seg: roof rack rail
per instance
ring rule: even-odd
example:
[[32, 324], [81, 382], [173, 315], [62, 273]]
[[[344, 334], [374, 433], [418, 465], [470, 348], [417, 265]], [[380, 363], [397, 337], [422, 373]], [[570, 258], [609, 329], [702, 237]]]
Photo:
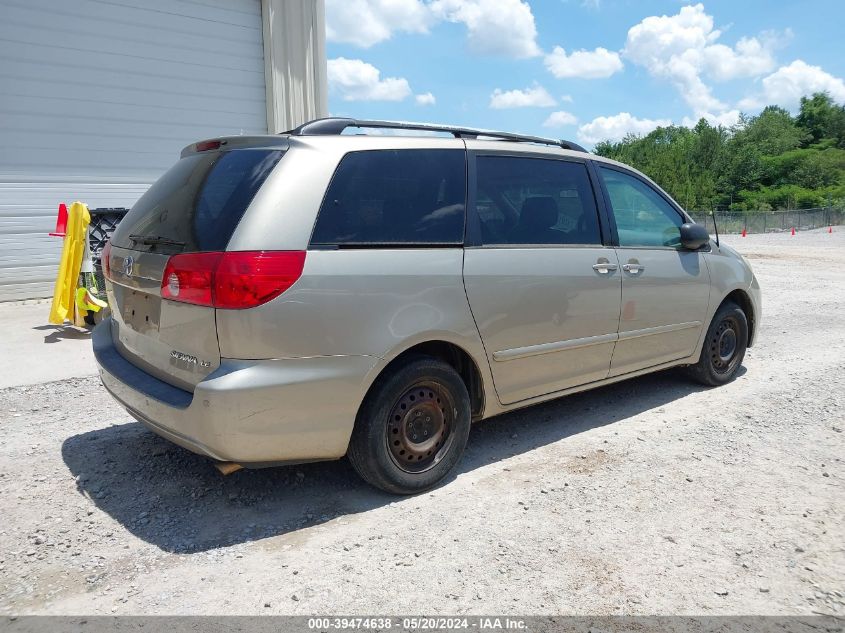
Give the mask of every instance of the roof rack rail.
[[484, 137], [509, 141], [534, 143], [559, 147], [565, 149], [587, 153], [583, 147], [570, 141], [488, 130], [435, 124], [374, 120], [361, 120], [349, 118], [330, 117], [318, 119], [305, 123], [294, 129], [283, 133], [298, 136], [338, 135], [348, 128], [398, 129], [450, 133], [456, 138], [473, 138]]

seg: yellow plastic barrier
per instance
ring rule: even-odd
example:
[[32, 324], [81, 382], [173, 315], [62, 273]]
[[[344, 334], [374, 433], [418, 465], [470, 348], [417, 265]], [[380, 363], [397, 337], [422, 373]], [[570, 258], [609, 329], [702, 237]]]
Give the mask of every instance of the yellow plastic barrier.
[[53, 299], [49, 319], [49, 323], [62, 325], [68, 319], [78, 326], [84, 326], [84, 316], [76, 306], [76, 292], [87, 235], [87, 229], [91, 219], [87, 205], [78, 201], [73, 203], [68, 213], [68, 220], [61, 258], [55, 285]]

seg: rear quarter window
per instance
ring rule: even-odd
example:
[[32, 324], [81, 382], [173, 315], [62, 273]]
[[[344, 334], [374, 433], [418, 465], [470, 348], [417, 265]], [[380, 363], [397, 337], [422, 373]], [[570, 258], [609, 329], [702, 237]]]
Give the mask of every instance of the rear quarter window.
[[464, 234], [466, 182], [465, 152], [461, 150], [414, 149], [410, 150], [373, 150], [348, 153], [341, 161], [333, 177], [320, 210], [311, 239], [312, 245], [360, 247], [383, 245], [437, 245], [462, 244]]
[[[250, 149], [238, 149], [228, 151], [191, 154], [180, 160], [153, 184], [135, 204], [119, 225], [112, 238], [112, 243], [118, 246], [139, 250], [154, 250], [162, 252], [184, 252], [224, 250], [251, 201], [269, 174], [284, 154], [284, 150]], [[170, 240], [170, 244], [144, 244], [143, 237]]]

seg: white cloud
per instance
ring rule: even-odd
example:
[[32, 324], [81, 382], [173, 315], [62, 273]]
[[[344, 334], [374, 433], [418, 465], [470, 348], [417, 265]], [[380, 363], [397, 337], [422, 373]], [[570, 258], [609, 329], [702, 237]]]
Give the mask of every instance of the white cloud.
[[604, 140], [618, 141], [622, 139], [628, 134], [644, 135], [659, 127], [671, 125], [671, 121], [667, 119], [639, 119], [626, 112], [622, 112], [616, 115], [607, 117], [601, 116], [596, 118], [592, 121], [579, 127], [578, 132], [578, 137], [582, 142], [594, 144]]
[[755, 38], [744, 38], [738, 41], [735, 48], [720, 44], [705, 47], [701, 52], [704, 68], [709, 76], [718, 81], [725, 81], [737, 78], [758, 76], [770, 71], [775, 65], [772, 47]]
[[435, 105], [436, 99], [434, 95], [430, 91], [425, 93], [416, 95], [415, 98], [416, 104], [422, 106], [431, 105]]
[[746, 109], [755, 109], [770, 105], [779, 105], [786, 108], [793, 109], [799, 105], [800, 98], [816, 92], [827, 91], [836, 102], [845, 102], [845, 81], [828, 73], [818, 66], [810, 65], [801, 60], [795, 60], [791, 64], [782, 67], [762, 80], [762, 91], [758, 94], [742, 100], [739, 105]]
[[571, 95], [561, 95], [560, 98], [561, 101], [571, 103], [574, 101]]
[[342, 99], [346, 101], [402, 101], [411, 94], [411, 89], [406, 79], [402, 78], [389, 78], [381, 79], [379, 70], [374, 66], [361, 60], [341, 58], [327, 60], [327, 66], [329, 87], [341, 95]]
[[646, 68], [651, 75], [671, 80], [696, 115], [711, 112], [724, 112], [728, 107], [713, 95], [710, 86], [704, 82], [703, 76], [718, 81], [740, 78], [760, 76], [775, 67], [773, 51], [781, 37], [769, 32], [760, 38], [742, 37], [734, 48], [717, 42], [723, 33], [714, 28], [713, 17], [705, 13], [703, 4], [683, 6], [676, 15], [649, 16], [629, 29], [624, 54], [631, 61]]
[[524, 107], [548, 107], [556, 105], [555, 99], [542, 86], [536, 85], [534, 87], [523, 90], [518, 90], [503, 91], [500, 89], [495, 89], [491, 96], [489, 107], [495, 109], [506, 109]]
[[541, 52], [536, 42], [537, 33], [534, 17], [527, 2], [520, 0], [432, 0], [425, 2], [421, 0], [326, 0], [327, 40], [353, 44], [366, 48], [390, 38], [394, 32], [425, 33], [437, 22], [445, 21], [463, 24], [466, 28], [470, 51], [481, 54], [502, 55], [517, 58], [537, 57]]
[[544, 61], [548, 70], [557, 78], [604, 78], [609, 77], [623, 69], [623, 64], [618, 53], [610, 51], [601, 47], [597, 48], [593, 51], [581, 50], [575, 51], [568, 55], [562, 47], [556, 46], [550, 54], [546, 55]]
[[558, 128], [576, 124], [578, 120], [576, 116], [566, 111], [557, 111], [550, 114], [543, 124], [544, 127], [553, 128]]
[[526, 58], [538, 56], [541, 52], [536, 42], [537, 33], [534, 17], [527, 2], [520, 0], [433, 0], [429, 6], [434, 16], [440, 19], [455, 23], [461, 23], [466, 26], [470, 51], [480, 54], [500, 55], [516, 58]]
[[347, 43], [366, 48], [390, 38], [394, 30], [414, 33], [426, 33], [434, 21], [434, 17], [426, 4], [418, 0], [326, 0], [326, 32], [328, 40]]

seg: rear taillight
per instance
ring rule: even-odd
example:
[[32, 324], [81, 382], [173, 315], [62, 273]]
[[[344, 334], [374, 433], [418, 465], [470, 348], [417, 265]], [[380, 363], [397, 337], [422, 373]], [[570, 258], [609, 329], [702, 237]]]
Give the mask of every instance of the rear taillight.
[[216, 308], [237, 309], [253, 307], [267, 302], [276, 297], [292, 286], [302, 274], [305, 258], [305, 251], [256, 251], [252, 252], [224, 252], [216, 271], [214, 303]]
[[214, 273], [223, 254], [219, 252], [177, 254], [168, 259], [162, 278], [161, 294], [162, 298], [181, 302], [213, 307], [213, 295]]
[[168, 260], [162, 279], [161, 295], [164, 299], [224, 309], [241, 309], [254, 307], [270, 301], [292, 286], [301, 276], [305, 259], [305, 251], [244, 251], [238, 252], [206, 252], [175, 255]]
[[111, 279], [110, 270], [110, 259], [111, 247], [110, 240], [107, 240], [101, 252], [100, 258], [102, 270], [105, 278]]

